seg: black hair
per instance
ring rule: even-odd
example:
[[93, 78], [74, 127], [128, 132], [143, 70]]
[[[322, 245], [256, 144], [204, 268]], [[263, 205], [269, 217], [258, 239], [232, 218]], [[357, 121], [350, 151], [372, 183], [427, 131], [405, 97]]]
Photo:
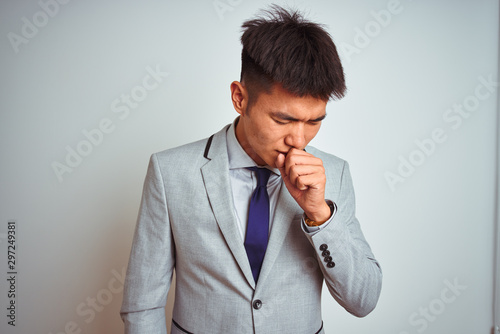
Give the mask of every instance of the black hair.
[[297, 10], [287, 10], [277, 5], [272, 5], [270, 9], [262, 11], [262, 15], [243, 23], [241, 41], [243, 45], [242, 56], [241, 82], [246, 86], [249, 93], [249, 106], [254, 103], [261, 92], [270, 93], [274, 83], [279, 83], [287, 91], [297, 96], [310, 96], [327, 101], [333, 98], [341, 99], [345, 94], [346, 89], [343, 69], [335, 46], [331, 37], [322, 25], [305, 20]]

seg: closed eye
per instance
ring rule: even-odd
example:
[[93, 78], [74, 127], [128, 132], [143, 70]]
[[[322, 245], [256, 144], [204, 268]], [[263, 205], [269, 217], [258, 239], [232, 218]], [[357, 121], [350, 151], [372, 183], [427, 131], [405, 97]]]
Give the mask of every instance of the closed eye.
[[273, 119], [276, 123], [280, 125], [284, 125], [288, 123], [289, 122], [278, 121], [280, 120], [274, 119]]
[[[285, 125], [291, 122], [299, 122], [300, 120], [293, 117], [284, 113], [279, 112], [275, 112], [271, 114], [272, 118], [277, 124], [281, 125]], [[307, 121], [308, 124], [314, 125], [318, 125], [326, 116], [326, 112], [325, 114], [315, 119]]]

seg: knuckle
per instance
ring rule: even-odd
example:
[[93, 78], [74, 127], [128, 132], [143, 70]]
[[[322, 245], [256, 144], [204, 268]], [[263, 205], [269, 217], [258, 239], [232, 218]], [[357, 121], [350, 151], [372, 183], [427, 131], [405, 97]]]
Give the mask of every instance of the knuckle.
[[295, 163], [296, 159], [296, 156], [292, 154], [288, 153], [290, 154], [287, 154], [286, 159], [288, 164], [292, 164]]
[[292, 173], [297, 173], [297, 165], [290, 165], [289, 168], [289, 174]]
[[304, 186], [303, 180], [302, 179], [300, 175], [299, 174], [296, 178], [296, 182], [295, 182], [296, 184], [299, 188], [303, 186]]

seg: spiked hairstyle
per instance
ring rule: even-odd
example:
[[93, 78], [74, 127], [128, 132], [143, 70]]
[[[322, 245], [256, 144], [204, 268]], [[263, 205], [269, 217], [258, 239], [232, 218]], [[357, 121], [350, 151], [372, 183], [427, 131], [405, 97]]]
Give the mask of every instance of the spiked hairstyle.
[[240, 39], [243, 45], [242, 56], [241, 82], [245, 85], [249, 93], [249, 106], [253, 104], [261, 92], [270, 93], [274, 83], [280, 83], [284, 89], [297, 96], [310, 96], [327, 101], [333, 98], [339, 99], [344, 96], [346, 89], [343, 70], [335, 45], [331, 38], [322, 25], [305, 20], [298, 11], [287, 10], [277, 5], [272, 5], [269, 10], [264, 10], [260, 16], [244, 22], [242, 26], [243, 33]]

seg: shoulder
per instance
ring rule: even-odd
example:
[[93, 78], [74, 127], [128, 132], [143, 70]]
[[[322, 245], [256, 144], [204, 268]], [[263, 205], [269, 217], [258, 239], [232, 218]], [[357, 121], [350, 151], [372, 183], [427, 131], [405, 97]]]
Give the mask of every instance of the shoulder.
[[187, 169], [198, 168], [206, 163], [209, 159], [208, 153], [210, 148], [215, 148], [220, 152], [226, 152], [226, 148], [225, 133], [228, 126], [225, 126], [224, 128], [213, 135], [209, 137], [193, 142], [176, 147], [164, 150], [153, 154], [152, 159], [156, 160], [161, 167], [174, 167], [178, 169]]
[[166, 159], [174, 157], [178, 157], [189, 156], [199, 155], [203, 156], [204, 149], [207, 143], [209, 138], [205, 138], [200, 140], [182, 145], [177, 147], [166, 149], [161, 151], [154, 154], [160, 159]]
[[184, 168], [188, 165], [198, 165], [202, 162], [206, 161], [203, 154], [209, 138], [204, 139], [200, 140], [180, 146], [164, 150], [153, 154], [153, 157], [161, 167], [169, 167]]

